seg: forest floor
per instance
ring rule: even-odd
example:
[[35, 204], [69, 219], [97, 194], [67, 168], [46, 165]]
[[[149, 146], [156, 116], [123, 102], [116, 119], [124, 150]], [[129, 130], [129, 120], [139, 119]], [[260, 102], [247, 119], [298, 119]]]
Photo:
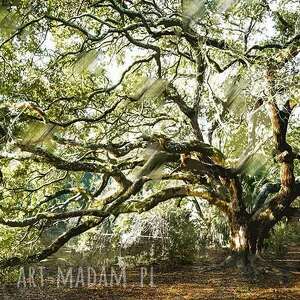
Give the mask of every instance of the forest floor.
[[78, 287], [74, 287], [74, 281], [72, 289], [68, 284], [63, 286], [57, 287], [57, 280], [52, 276], [46, 276], [43, 280], [43, 286], [39, 285], [39, 282], [35, 282], [36, 287], [28, 287], [28, 281], [26, 287], [22, 286], [24, 282], [17, 288], [17, 284], [7, 284], [0, 289], [0, 300], [9, 300], [26, 299], [30, 300], [43, 299], [59, 300], [63, 299], [70, 300], [118, 299], [123, 300], [154, 299], [172, 299], [176, 300], [187, 299], [268, 299], [272, 300], [279, 299], [300, 299], [300, 246], [289, 246], [287, 253], [279, 259], [267, 259], [275, 266], [283, 270], [286, 276], [282, 276], [282, 273], [278, 274], [278, 268], [269, 271], [262, 280], [252, 283], [247, 278], [243, 278], [237, 270], [228, 268], [216, 271], [203, 271], [203, 266], [215, 263], [223, 259], [223, 254], [212, 252], [206, 260], [204, 264], [189, 266], [180, 266], [169, 268], [155, 266], [153, 270], [153, 286], [149, 285], [151, 272], [148, 267], [148, 275], [144, 279], [144, 286], [141, 286], [140, 270], [136, 270], [126, 271], [126, 286], [116, 284], [109, 286], [109, 279], [107, 287], [103, 284], [99, 284], [98, 279], [96, 284], [86, 285], [85, 279], [86, 274], [82, 277], [78, 277], [78, 274], [73, 274], [79, 282]]

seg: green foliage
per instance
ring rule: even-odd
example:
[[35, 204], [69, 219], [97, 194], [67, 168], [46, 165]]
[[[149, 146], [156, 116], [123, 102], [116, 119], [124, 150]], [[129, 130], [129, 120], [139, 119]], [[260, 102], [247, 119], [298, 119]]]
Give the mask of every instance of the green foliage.
[[16, 29], [17, 25], [16, 27], [17, 16], [15, 12], [10, 12], [6, 7], [2, 6], [0, 6], [0, 28], [1, 28], [0, 32], [0, 36], [6, 38], [10, 36]]
[[55, 147], [55, 143], [53, 140], [53, 135], [55, 132], [55, 126], [49, 124], [45, 124], [36, 122], [34, 123], [28, 123], [21, 133], [20, 132], [20, 137], [23, 145], [24, 144], [29, 144], [42, 145], [46, 146], [47, 150], [51, 152], [51, 150]]
[[286, 254], [288, 246], [292, 244], [294, 244], [299, 245], [300, 241], [300, 226], [298, 222], [294, 223], [288, 223], [284, 221], [280, 221], [274, 228], [270, 236], [266, 241], [266, 247], [267, 245], [268, 252], [277, 257]]
[[185, 209], [178, 209], [174, 208], [167, 211], [166, 212], [163, 217], [168, 223], [166, 234], [167, 239], [165, 244], [166, 258], [174, 263], [192, 263], [196, 258], [198, 242], [199, 234], [196, 227], [194, 222], [190, 218], [190, 211]]
[[71, 264], [75, 263], [100, 265], [107, 264], [109, 265], [123, 263], [127, 265], [132, 265], [149, 264], [159, 262], [164, 262], [168, 264], [174, 264], [181, 263], [188, 264], [193, 262], [197, 259], [201, 246], [199, 242], [200, 238], [200, 233], [197, 226], [197, 221], [191, 219], [189, 210], [168, 205], [163, 208], [156, 208], [153, 212], [145, 213], [141, 215], [132, 215], [120, 217], [116, 223], [112, 223], [112, 219], [107, 220], [102, 226], [89, 233], [83, 235], [70, 245], [71, 252], [66, 251], [58, 253], [58, 257], [62, 257]]
[[[213, 128], [211, 152], [214, 161], [233, 170], [259, 143], [271, 133], [271, 125], [264, 105], [256, 107], [257, 100], [271, 95], [280, 107], [288, 98], [299, 104], [299, 69], [297, 57], [291, 57], [298, 48], [298, 40], [289, 40], [299, 32], [299, 14], [290, 1], [282, 0], [271, 1], [274, 6], [268, 7], [264, 1], [226, 1], [212, 0], [158, 1], [159, 13], [152, 1], [131, 1], [130, 10], [137, 10], [133, 18], [114, 9], [114, 1], [100, 2], [60, 0], [38, 1], [9, 1], [11, 5], [0, 7], [0, 140], [1, 171], [4, 179], [0, 189], [0, 205], [1, 217], [21, 220], [45, 212], [57, 213], [87, 209], [99, 209], [96, 203], [116, 192], [126, 194], [128, 181], [134, 184], [139, 170], [147, 160], [147, 154], [158, 151], [141, 142], [142, 135], [163, 134], [174, 143], [189, 142], [196, 139], [195, 126], [198, 121], [206, 143]], [[229, 225], [224, 215], [207, 204], [201, 206], [205, 220], [196, 219], [187, 199], [183, 199], [183, 208], [164, 205], [147, 214], [119, 217], [115, 223], [112, 215], [102, 227], [77, 239], [70, 247], [76, 252], [91, 251], [96, 260], [98, 245], [113, 264], [123, 255], [135, 262], [162, 260], [188, 263], [193, 261], [200, 247], [228, 245]], [[0, 257], [31, 253], [48, 244], [68, 229], [94, 216], [52, 222], [38, 221], [27, 229], [9, 229], [1, 226]], [[187, 184], [197, 186], [201, 181], [229, 202], [230, 197], [218, 175], [190, 174], [179, 168], [180, 162], [177, 158], [151, 174], [150, 179], [141, 189], [122, 201], [139, 201], [166, 188]], [[240, 176], [243, 189], [243, 200], [249, 213], [264, 182], [278, 182], [278, 166], [274, 161], [270, 149], [274, 146], [268, 140], [246, 162]], [[294, 113], [288, 128], [288, 141], [296, 151], [300, 140], [299, 113]], [[281, 252], [279, 242], [287, 229], [279, 226], [270, 244]], [[274, 75], [274, 94], [269, 85], [267, 76], [270, 66], [282, 68]], [[91, 196], [102, 184], [103, 172], [110, 177], [107, 185], [96, 199]], [[69, 168], [75, 164], [97, 166], [95, 173]], [[33, 153], [20, 150], [19, 143], [44, 149]], [[164, 179], [172, 175], [192, 175], [194, 180], [182, 180]], [[166, 92], [171, 82], [180, 97], [173, 98]], [[118, 144], [130, 152], [123, 156], [112, 150]], [[28, 102], [36, 104], [40, 111], [19, 104]], [[125, 191], [115, 182], [126, 177]], [[67, 188], [72, 188], [71, 194], [52, 195]], [[150, 241], [139, 240], [139, 236], [151, 236]], [[299, 175], [299, 162], [295, 162], [295, 174]], [[202, 154], [190, 153], [195, 160]], [[19, 243], [29, 245], [24, 251]], [[165, 147], [160, 139], [158, 149]], [[201, 67], [207, 68], [202, 75]]]
[[[23, 228], [11, 229], [1, 225], [0, 228], [0, 255], [1, 259], [9, 258], [9, 257], [13, 256], [17, 253], [21, 256], [25, 256], [29, 255], [33, 251], [37, 251], [35, 250], [40, 249], [41, 245], [40, 241], [36, 241], [34, 243], [28, 242], [32, 239], [36, 239], [38, 236], [38, 231], [34, 230], [29, 231]], [[0, 281], [6, 278], [11, 276], [15, 276], [14, 269], [11, 269], [7, 271], [0, 272]], [[30, 247], [24, 247], [23, 243], [27, 243], [26, 242], [30, 243]]]

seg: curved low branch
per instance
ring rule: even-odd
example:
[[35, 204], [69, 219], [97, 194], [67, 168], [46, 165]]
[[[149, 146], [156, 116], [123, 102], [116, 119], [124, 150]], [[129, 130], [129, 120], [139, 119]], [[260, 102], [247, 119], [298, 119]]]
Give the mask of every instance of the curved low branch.
[[153, 208], [159, 204], [173, 198], [191, 196], [198, 197], [202, 199], [206, 200], [211, 204], [216, 206], [224, 212], [228, 213], [229, 209], [229, 204], [225, 201], [217, 194], [204, 188], [198, 188], [193, 185], [185, 185], [181, 186], [173, 187], [162, 190], [155, 194], [150, 196], [142, 201], [130, 201], [123, 204], [119, 211], [123, 213], [126, 212], [136, 212], [141, 213], [149, 210]]
[[3, 269], [22, 265], [27, 264], [36, 263], [48, 257], [56, 252], [71, 239], [76, 236], [77, 236], [102, 223], [103, 219], [89, 220], [79, 225], [72, 228], [60, 236], [50, 245], [41, 251], [35, 254], [23, 257], [16, 256], [2, 260], [0, 262], [0, 268]]
[[[206, 200], [210, 203], [215, 205], [224, 211], [228, 211], [228, 204], [216, 194], [205, 189], [197, 188], [192, 185], [183, 185], [185, 186], [174, 187], [159, 191], [159, 192], [141, 201], [132, 201], [125, 203], [126, 199], [124, 198], [115, 205], [108, 208], [108, 210], [90, 210], [85, 212], [93, 212], [89, 215], [94, 215], [96, 213], [100, 218], [88, 220], [81, 224], [70, 229], [55, 240], [51, 245], [39, 252], [30, 256], [20, 257], [16, 256], [0, 261], [0, 268], [4, 269], [9, 267], [13, 267], [26, 264], [36, 263], [48, 257], [56, 252], [71, 239], [76, 236], [77, 236], [102, 223], [105, 218], [109, 215], [112, 214], [116, 216], [120, 214], [134, 212], [139, 212], [139, 213], [147, 211], [155, 207], [160, 203], [176, 197], [193, 196], [201, 198]], [[23, 221], [6, 221], [7, 225], [14, 225], [28, 226], [37, 220], [28, 219]], [[54, 220], [58, 215], [63, 216], [67, 216], [68, 213], [70, 217], [79, 216], [80, 212], [79, 211], [62, 214], [53, 215]], [[132, 188], [130, 195], [134, 194], [134, 188]]]

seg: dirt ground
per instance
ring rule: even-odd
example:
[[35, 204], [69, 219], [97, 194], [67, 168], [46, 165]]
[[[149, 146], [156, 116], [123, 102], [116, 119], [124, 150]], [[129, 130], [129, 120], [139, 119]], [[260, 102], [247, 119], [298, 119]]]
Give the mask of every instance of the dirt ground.
[[[270, 269], [267, 275], [262, 279], [255, 283], [251, 283], [248, 278], [243, 278], [235, 269], [225, 269], [217, 271], [203, 271], [203, 265], [181, 266], [173, 267], [172, 269], [155, 266], [153, 270], [153, 282], [154, 286], [150, 286], [150, 269], [144, 279], [144, 286], [141, 286], [140, 270], [133, 270], [126, 272], [126, 285], [124, 286], [115, 284], [109, 287], [109, 279], [108, 286], [98, 283], [98, 276], [97, 279], [97, 284], [89, 285], [83, 283], [71, 288], [68, 284], [58, 287], [54, 276], [45, 278], [43, 286], [29, 287], [20, 286], [18, 289], [16, 284], [8, 284], [2, 287], [0, 291], [0, 299], [7, 300], [11, 299], [15, 300], [20, 299], [24, 300], [43, 299], [89, 300], [100, 299], [134, 299], [174, 299], [178, 300], [185, 299], [270, 299], [300, 299], [300, 246], [294, 246], [289, 248], [287, 254], [283, 257], [279, 259], [272, 259], [272, 264], [277, 266], [284, 270], [285, 277], [277, 272], [277, 269]], [[210, 260], [216, 260], [220, 259], [220, 254], [217, 259], [213, 254]]]

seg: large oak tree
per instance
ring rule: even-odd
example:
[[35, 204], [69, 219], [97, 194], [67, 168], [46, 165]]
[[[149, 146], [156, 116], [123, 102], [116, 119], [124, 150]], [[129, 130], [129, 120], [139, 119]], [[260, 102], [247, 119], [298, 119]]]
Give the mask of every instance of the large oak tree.
[[[0, 261], [1, 268], [41, 261], [57, 251], [71, 239], [104, 222], [108, 217], [133, 212], [143, 213], [170, 199], [192, 197], [216, 207], [226, 216], [230, 229], [233, 261], [239, 261], [249, 268], [273, 226], [286, 215], [296, 215], [298, 211], [292, 205], [300, 194], [300, 183], [296, 180], [299, 138], [299, 55], [300, 48], [299, 1], [171, 1], [167, 0], [37, 1], [6, 1], [1, 8], [0, 68], [1, 126], [1, 180], [0, 223], [2, 232], [16, 232], [23, 236], [19, 244], [31, 242], [29, 249], [16, 255], [10, 253]], [[43, 249], [32, 246], [32, 238], [38, 238], [42, 232], [56, 226], [62, 220], [66, 221], [65, 231]], [[84, 180], [91, 180], [91, 185], [83, 184]]]

